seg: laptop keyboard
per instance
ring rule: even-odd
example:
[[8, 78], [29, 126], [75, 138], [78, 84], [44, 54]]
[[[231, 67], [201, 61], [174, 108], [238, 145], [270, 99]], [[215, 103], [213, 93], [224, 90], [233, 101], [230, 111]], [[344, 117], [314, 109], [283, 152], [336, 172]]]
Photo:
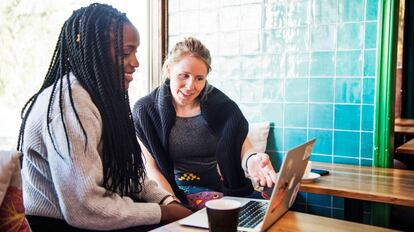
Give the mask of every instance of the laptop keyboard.
[[262, 222], [265, 214], [268, 207], [268, 202], [254, 201], [250, 201], [242, 207], [240, 213], [239, 218], [239, 222], [238, 226], [241, 227], [249, 228], [253, 228], [261, 222]]

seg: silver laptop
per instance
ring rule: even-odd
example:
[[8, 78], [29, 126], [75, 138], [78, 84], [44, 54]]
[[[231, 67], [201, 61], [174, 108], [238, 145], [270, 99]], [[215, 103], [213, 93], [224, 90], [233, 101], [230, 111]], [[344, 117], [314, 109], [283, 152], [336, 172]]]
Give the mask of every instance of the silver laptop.
[[[238, 230], [241, 231], [263, 231], [270, 227], [274, 223], [293, 205], [300, 187], [300, 182], [303, 176], [316, 139], [313, 139], [305, 143], [292, 149], [287, 152], [283, 162], [276, 182], [273, 189], [270, 200], [266, 200], [247, 198], [231, 197], [225, 196], [225, 198], [236, 200], [242, 203], [242, 208], [240, 212]], [[178, 221], [179, 224], [189, 226], [204, 228], [208, 228], [208, 222], [206, 209], [202, 209], [187, 217]]]

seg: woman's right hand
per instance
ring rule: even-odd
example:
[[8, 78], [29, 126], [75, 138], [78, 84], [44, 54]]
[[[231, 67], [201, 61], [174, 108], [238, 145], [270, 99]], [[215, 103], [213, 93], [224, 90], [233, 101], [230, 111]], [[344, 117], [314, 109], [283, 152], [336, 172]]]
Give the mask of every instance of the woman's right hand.
[[166, 223], [168, 223], [176, 221], [192, 214], [192, 211], [181, 205], [177, 203], [170, 203], [172, 204], [164, 205], [160, 205], [161, 209], [161, 222]]

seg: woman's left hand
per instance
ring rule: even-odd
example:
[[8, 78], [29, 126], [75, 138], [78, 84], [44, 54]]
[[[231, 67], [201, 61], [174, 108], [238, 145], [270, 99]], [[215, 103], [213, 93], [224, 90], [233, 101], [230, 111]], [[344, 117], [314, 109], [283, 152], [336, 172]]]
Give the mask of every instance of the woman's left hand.
[[269, 157], [268, 154], [264, 153], [256, 153], [258, 154], [252, 156], [248, 159], [247, 166], [247, 170], [252, 180], [261, 186], [266, 186], [270, 188], [276, 182], [277, 176], [277, 175], [272, 165]]

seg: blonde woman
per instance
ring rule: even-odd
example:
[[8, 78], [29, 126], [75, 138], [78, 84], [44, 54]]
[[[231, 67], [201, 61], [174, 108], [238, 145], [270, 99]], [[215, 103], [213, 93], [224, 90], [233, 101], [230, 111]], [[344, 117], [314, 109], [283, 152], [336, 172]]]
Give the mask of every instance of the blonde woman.
[[209, 50], [198, 40], [190, 37], [178, 42], [171, 50], [163, 66], [163, 74], [166, 78], [164, 83], [147, 96], [141, 99], [135, 104], [133, 112], [135, 127], [145, 158], [145, 164], [149, 175], [168, 191], [175, 194], [181, 201], [186, 202], [191, 206], [198, 208], [203, 207], [206, 200], [224, 195], [241, 196], [248, 196], [253, 192], [252, 181], [245, 177], [249, 176], [253, 181], [263, 186], [271, 187], [276, 179], [276, 174], [266, 153], [256, 153], [247, 137], [248, 129], [248, 123], [238, 107], [234, 102], [218, 89], [208, 84], [207, 79], [208, 74], [211, 70], [211, 58]]

